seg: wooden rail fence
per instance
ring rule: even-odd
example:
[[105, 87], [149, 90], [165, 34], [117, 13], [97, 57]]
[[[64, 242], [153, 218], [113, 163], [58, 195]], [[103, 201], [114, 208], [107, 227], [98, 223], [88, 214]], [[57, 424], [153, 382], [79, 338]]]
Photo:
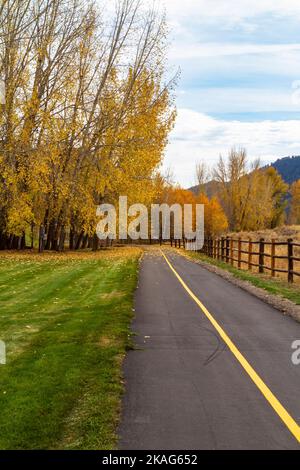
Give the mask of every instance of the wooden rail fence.
[[[239, 268], [243, 267], [251, 271], [253, 267], [258, 268], [259, 273], [269, 272], [273, 277], [278, 273], [287, 274], [287, 278], [288, 282], [294, 282], [294, 276], [300, 276], [300, 272], [294, 269], [295, 262], [300, 262], [300, 257], [295, 255], [296, 248], [299, 252], [300, 243], [296, 243], [290, 238], [285, 241], [277, 241], [273, 239], [267, 242], [263, 237], [258, 240], [224, 237], [220, 238], [206, 238], [201, 252], [210, 257], [230, 264]], [[277, 259], [285, 262], [286, 268], [278, 267]], [[280, 255], [277, 248], [280, 247]], [[253, 261], [256, 257], [256, 262]]]
[[[295, 276], [300, 278], [300, 242], [295, 242], [291, 237], [285, 241], [269, 240], [262, 238], [258, 240], [237, 238], [227, 236], [219, 238], [205, 238], [203, 248], [199, 251], [212, 258], [232, 265], [240, 269], [245, 269], [251, 271], [255, 268], [260, 273], [268, 273], [275, 277], [277, 273], [282, 276], [286, 274], [288, 282], [293, 283]], [[187, 240], [183, 239], [175, 239], [171, 238], [170, 240], [164, 240], [160, 239], [147, 241], [151, 244], [169, 244], [176, 248], [181, 248], [185, 249]]]

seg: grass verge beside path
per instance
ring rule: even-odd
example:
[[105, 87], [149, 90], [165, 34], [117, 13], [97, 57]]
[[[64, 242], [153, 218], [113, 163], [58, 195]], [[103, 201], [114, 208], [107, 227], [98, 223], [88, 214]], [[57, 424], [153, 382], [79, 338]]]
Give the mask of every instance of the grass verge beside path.
[[133, 295], [137, 281], [138, 260], [142, 251], [137, 248], [121, 248], [97, 253], [69, 254], [45, 254], [41, 255], [0, 253], [0, 339], [6, 342], [7, 352], [7, 364], [0, 367], [0, 449], [113, 449], [116, 445], [116, 435], [122, 390], [121, 363], [129, 343], [129, 328], [132, 315]]
[[253, 273], [239, 269], [228, 264], [214, 259], [200, 253], [190, 252], [187, 251], [183, 254], [191, 258], [217, 267], [231, 273], [235, 278], [247, 281], [256, 287], [261, 288], [268, 292], [268, 293], [276, 295], [289, 300], [298, 305], [300, 305], [300, 290], [299, 286], [293, 285], [276, 278], [271, 278], [265, 275]]

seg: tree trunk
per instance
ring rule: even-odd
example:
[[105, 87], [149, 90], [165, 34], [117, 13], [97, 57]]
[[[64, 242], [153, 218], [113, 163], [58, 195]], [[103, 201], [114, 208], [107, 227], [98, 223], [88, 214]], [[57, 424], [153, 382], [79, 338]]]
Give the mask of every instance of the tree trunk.
[[74, 249], [74, 232], [73, 227], [70, 228], [69, 241], [69, 249], [72, 250]]
[[64, 250], [65, 236], [66, 236], [65, 229], [64, 225], [61, 226], [61, 227], [59, 239], [58, 251], [62, 251]]
[[26, 247], [26, 243], [25, 232], [23, 232], [22, 236], [20, 238], [20, 249], [24, 250]]
[[87, 247], [88, 241], [88, 237], [89, 239], [88, 235], [85, 235], [83, 238], [82, 244], [81, 248], [84, 249]]
[[9, 240], [11, 238], [5, 234], [5, 233], [1, 231], [0, 234], [0, 250], [3, 250], [8, 249], [9, 244]]
[[93, 239], [92, 249], [93, 251], [97, 251], [99, 246], [99, 239], [97, 235], [98, 234], [94, 234]]
[[48, 250], [51, 248], [54, 232], [54, 223], [52, 220], [49, 224], [49, 228], [48, 230], [46, 243], [45, 245], [45, 249]]
[[84, 234], [84, 233], [85, 232], [81, 231], [77, 239], [75, 247], [75, 250], [78, 250], [80, 247]]
[[41, 224], [39, 230], [39, 251], [40, 253], [43, 252], [44, 248], [45, 240], [45, 228], [43, 224]]
[[31, 226], [31, 246], [30, 246], [32, 250], [34, 247], [34, 223], [32, 223]]

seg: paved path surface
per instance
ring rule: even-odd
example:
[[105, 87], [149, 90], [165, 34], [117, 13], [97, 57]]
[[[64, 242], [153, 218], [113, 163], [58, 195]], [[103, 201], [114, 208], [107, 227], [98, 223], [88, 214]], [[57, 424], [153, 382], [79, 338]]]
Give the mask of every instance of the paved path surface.
[[[143, 258], [136, 298], [136, 317], [133, 324], [133, 331], [137, 333], [135, 341], [138, 349], [128, 352], [124, 366], [126, 392], [123, 402], [123, 414], [119, 432], [120, 436], [119, 449], [185, 449], [300, 449], [298, 442], [239, 363], [215, 329], [177, 279], [160, 252], [150, 251]], [[167, 256], [178, 273], [193, 292], [198, 297], [295, 421], [300, 424], [300, 366], [293, 365], [291, 359], [291, 343], [296, 339], [300, 339], [300, 325], [250, 294], [174, 252], [166, 251]]]

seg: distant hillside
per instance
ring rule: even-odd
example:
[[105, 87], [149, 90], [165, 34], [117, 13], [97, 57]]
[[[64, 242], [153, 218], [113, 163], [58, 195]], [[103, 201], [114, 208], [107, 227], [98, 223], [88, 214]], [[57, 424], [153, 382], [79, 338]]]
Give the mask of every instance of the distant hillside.
[[[213, 197], [218, 191], [218, 185], [221, 184], [216, 181], [212, 180], [204, 184], [205, 192], [209, 198]], [[190, 188], [188, 189], [196, 195], [199, 193], [199, 185], [197, 185]]]
[[[275, 168], [281, 176], [286, 183], [290, 184], [299, 179], [300, 179], [300, 156], [293, 156], [289, 157], [285, 157], [277, 160], [269, 165], [265, 166], [264, 168], [271, 166]], [[212, 180], [205, 184], [205, 189], [208, 196], [210, 197], [216, 194], [218, 186], [218, 182]], [[199, 186], [197, 185], [188, 189], [197, 195], [199, 191]]]
[[268, 166], [273, 166], [278, 172], [286, 183], [290, 184], [299, 179], [300, 179], [300, 156], [293, 156], [291, 157], [287, 157], [279, 159], [274, 162], [270, 165]]

